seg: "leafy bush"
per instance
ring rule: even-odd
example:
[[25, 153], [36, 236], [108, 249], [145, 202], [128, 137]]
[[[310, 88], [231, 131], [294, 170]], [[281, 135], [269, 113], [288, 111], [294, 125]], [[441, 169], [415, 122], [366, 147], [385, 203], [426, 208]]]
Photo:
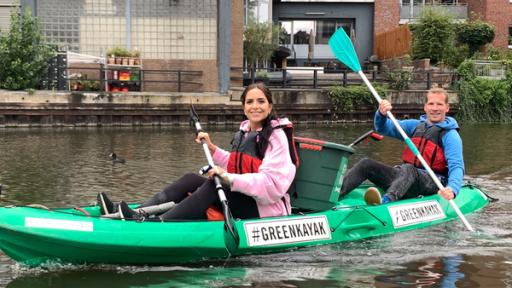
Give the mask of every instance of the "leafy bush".
[[447, 48], [446, 52], [445, 50], [445, 55], [444, 60], [447, 65], [452, 68], [457, 68], [462, 62], [468, 58], [469, 52], [469, 48], [467, 44], [459, 44], [461, 45], [453, 46], [453, 45]]
[[386, 72], [386, 76], [388, 83], [389, 88], [395, 90], [401, 91], [407, 89], [408, 89], [412, 74], [412, 72], [404, 70], [399, 70], [401, 71], [392, 71]]
[[417, 24], [411, 24], [411, 29], [413, 37], [412, 49], [413, 59], [430, 58], [430, 62], [434, 64], [443, 59], [447, 50], [453, 43], [454, 36], [453, 25], [453, 19], [451, 16], [444, 14], [432, 9], [425, 9], [422, 14]]
[[[329, 98], [331, 102], [334, 107], [334, 115], [337, 116], [342, 113], [346, 112], [350, 112], [354, 111], [356, 107], [363, 105], [374, 105], [376, 102], [373, 96], [368, 88], [364, 85], [360, 86], [349, 86], [345, 87], [338, 85], [329, 88], [328, 93]], [[386, 94], [386, 90], [382, 87], [377, 85], [374, 86], [378, 93], [381, 97], [385, 98]]]
[[470, 80], [476, 77], [476, 75], [474, 71], [474, 65], [472, 60], [467, 59], [461, 63], [457, 69], [457, 73], [460, 79], [463, 80]]
[[46, 70], [49, 58], [53, 56], [54, 52], [44, 40], [37, 19], [31, 15], [30, 9], [25, 9], [23, 14], [19, 14], [17, 9], [12, 9], [10, 20], [11, 24], [9, 32], [0, 34], [0, 87], [12, 90], [32, 89], [37, 87]]
[[459, 110], [458, 117], [461, 121], [476, 122], [504, 122], [508, 123], [512, 122], [512, 74], [508, 73], [506, 80], [494, 80], [481, 78], [477, 77], [474, 71], [474, 63], [470, 60], [465, 60], [458, 68], [459, 80], [456, 86], [459, 97]]
[[512, 122], [512, 81], [502, 80], [494, 80], [479, 78], [475, 78], [470, 80], [461, 80], [458, 85], [458, 90], [460, 102], [459, 114], [459, 118], [464, 121], [475, 122], [481, 121], [488, 122]]
[[457, 25], [456, 30], [456, 38], [458, 42], [468, 45], [469, 51], [469, 57], [473, 56], [473, 54], [481, 49], [485, 45], [492, 42], [495, 36], [495, 28], [490, 24], [480, 20], [475, 20], [463, 23]]

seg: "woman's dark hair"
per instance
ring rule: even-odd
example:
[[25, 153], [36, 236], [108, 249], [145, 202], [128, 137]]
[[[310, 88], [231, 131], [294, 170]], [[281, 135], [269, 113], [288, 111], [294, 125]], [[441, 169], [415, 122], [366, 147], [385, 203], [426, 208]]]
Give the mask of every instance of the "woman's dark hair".
[[[276, 109], [272, 106], [272, 110], [262, 124], [262, 129], [259, 134], [260, 138], [258, 142], [258, 152], [260, 157], [263, 158], [269, 142], [269, 139], [273, 131], [273, 128], [270, 121], [277, 119]], [[249, 91], [253, 89], [258, 89], [262, 91], [266, 98], [269, 103], [273, 105], [272, 95], [270, 91], [263, 82], [257, 82], [249, 85], [245, 88], [241, 96], [242, 105], [246, 104], [245, 103], [246, 96]]]

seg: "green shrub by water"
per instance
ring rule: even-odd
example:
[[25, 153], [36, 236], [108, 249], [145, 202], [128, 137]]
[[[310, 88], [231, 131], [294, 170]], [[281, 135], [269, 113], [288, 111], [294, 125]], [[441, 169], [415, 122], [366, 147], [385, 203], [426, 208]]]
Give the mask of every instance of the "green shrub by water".
[[19, 14], [17, 10], [13, 9], [11, 13], [11, 22], [9, 32], [0, 34], [0, 88], [12, 90], [33, 89], [38, 87], [41, 78], [45, 73], [49, 58], [55, 54], [50, 47], [44, 40], [38, 23], [36, 18], [32, 16], [30, 10], [26, 9], [23, 14]]
[[508, 65], [507, 74], [507, 78], [503, 80], [496, 80], [481, 78], [477, 77], [473, 71], [473, 64], [470, 60], [466, 60], [459, 66], [458, 71], [460, 78], [456, 85], [459, 98], [459, 111], [457, 115], [459, 120], [467, 122], [491, 122], [512, 123], [512, 72], [512, 65]]
[[[358, 106], [372, 105], [376, 105], [376, 101], [370, 91], [365, 85], [355, 86], [349, 86], [345, 87], [340, 85], [329, 87], [328, 94], [329, 98], [334, 108], [334, 114], [336, 118], [341, 114], [347, 112], [352, 112], [356, 110]], [[387, 91], [381, 86], [376, 85], [375, 88], [378, 93], [382, 98], [386, 98]]]

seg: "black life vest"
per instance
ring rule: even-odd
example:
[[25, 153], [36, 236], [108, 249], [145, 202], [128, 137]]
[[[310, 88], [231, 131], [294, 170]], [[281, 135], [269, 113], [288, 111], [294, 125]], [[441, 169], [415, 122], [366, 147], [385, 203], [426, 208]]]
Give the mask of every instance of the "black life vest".
[[[230, 173], [242, 174], [247, 173], [257, 173], [264, 157], [264, 151], [260, 151], [258, 144], [260, 132], [252, 132], [254, 131], [247, 132], [240, 130], [235, 134], [231, 143], [232, 147], [227, 166], [227, 172]], [[297, 168], [299, 164], [299, 160], [295, 145], [293, 134], [293, 127], [291, 123], [289, 124], [273, 127], [273, 129], [283, 129], [287, 137], [290, 154], [292, 162]]]
[[[426, 123], [422, 121], [416, 128], [411, 138], [412, 141], [426, 162], [431, 168], [436, 173], [447, 176], [448, 169], [446, 160], [443, 149], [442, 138], [445, 134], [447, 130], [439, 127], [437, 125], [433, 125], [427, 128]], [[423, 168], [421, 163], [408, 146], [403, 152], [402, 160], [406, 163], [410, 163], [419, 168]]]

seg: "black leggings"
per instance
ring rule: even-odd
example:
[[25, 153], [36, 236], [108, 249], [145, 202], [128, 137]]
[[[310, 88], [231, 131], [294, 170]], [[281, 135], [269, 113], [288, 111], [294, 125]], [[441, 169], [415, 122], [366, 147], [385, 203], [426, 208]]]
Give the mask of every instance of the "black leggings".
[[[354, 165], [345, 176], [343, 182], [341, 192], [343, 196], [354, 189], [366, 180], [370, 181], [377, 186], [386, 190], [386, 195], [393, 201], [405, 198], [413, 198], [422, 195], [431, 195], [437, 193], [438, 187], [425, 170], [419, 169], [410, 164], [404, 164], [392, 167], [370, 159], [364, 158]], [[440, 182], [446, 182], [443, 176]]]
[[[179, 204], [170, 210], [160, 215], [160, 219], [188, 219], [192, 220], [199, 219], [206, 219], [206, 210], [212, 205], [222, 211], [222, 207], [215, 187], [214, 181], [192, 173], [187, 173], [175, 182], [169, 185], [162, 191], [158, 193], [146, 202], [142, 204], [139, 208], [156, 205], [172, 201]], [[242, 219], [255, 218], [259, 218], [258, 208], [254, 198], [239, 192], [231, 191], [227, 188], [223, 188], [228, 201], [230, 210], [233, 217]]]

